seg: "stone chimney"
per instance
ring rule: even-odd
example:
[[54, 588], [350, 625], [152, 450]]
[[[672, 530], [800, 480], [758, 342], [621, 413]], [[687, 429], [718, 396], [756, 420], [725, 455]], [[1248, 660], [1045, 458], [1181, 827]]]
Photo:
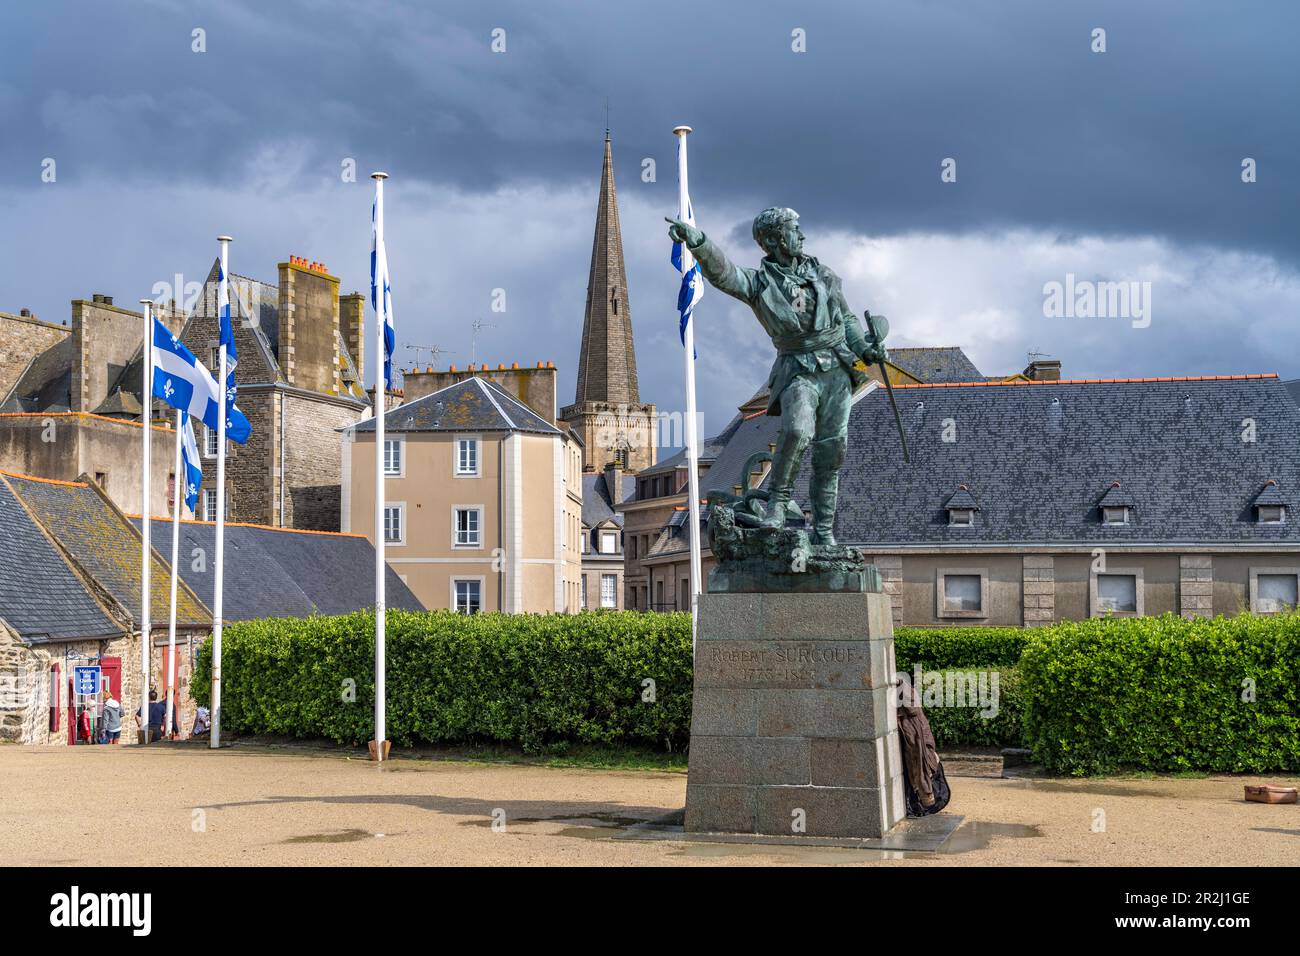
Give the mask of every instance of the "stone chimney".
[[1061, 379], [1061, 361], [1052, 359], [1035, 359], [1030, 361], [1023, 374], [1032, 381], [1056, 381]]
[[617, 461], [612, 461], [606, 464], [604, 473], [606, 485], [610, 498], [612, 507], [617, 511], [621, 503], [623, 470]]
[[365, 336], [364, 323], [366, 297], [363, 293], [355, 292], [340, 297], [340, 331], [349, 352], [356, 366], [358, 374], [364, 378], [364, 368], [363, 364]]

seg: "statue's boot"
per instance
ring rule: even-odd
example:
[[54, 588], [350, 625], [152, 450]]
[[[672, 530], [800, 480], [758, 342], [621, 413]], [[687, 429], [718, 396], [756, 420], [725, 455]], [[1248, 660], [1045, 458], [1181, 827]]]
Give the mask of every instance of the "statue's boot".
[[779, 529], [785, 527], [787, 512], [806, 442], [798, 436], [782, 434], [781, 444], [773, 458], [766, 515], [759, 523], [760, 528]]
[[847, 442], [843, 437], [812, 442], [812, 478], [810, 488], [810, 495], [813, 514], [813, 543], [828, 546], [836, 546], [833, 529], [838, 493], [839, 478], [844, 458]]

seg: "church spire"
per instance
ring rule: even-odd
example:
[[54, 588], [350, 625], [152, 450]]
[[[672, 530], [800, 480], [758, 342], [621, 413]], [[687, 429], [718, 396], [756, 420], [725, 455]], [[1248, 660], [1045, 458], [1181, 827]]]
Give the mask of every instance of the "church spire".
[[603, 165], [597, 210], [577, 377], [575, 404], [598, 402], [618, 404], [639, 404], [639, 390], [613, 167], [610, 134], [606, 128]]

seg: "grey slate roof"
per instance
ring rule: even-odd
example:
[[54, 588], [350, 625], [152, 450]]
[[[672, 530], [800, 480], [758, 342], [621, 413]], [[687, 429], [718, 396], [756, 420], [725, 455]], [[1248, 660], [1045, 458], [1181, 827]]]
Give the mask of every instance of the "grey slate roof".
[[975, 499], [970, 493], [968, 487], [964, 485], [960, 485], [957, 489], [947, 500], [944, 505], [945, 510], [964, 509], [979, 510], [979, 506]]
[[[385, 413], [385, 431], [394, 433], [444, 431], [513, 431], [557, 435], [562, 433], [517, 399], [491, 381], [474, 375]], [[373, 417], [338, 430], [342, 431], [373, 432], [375, 426]]]
[[1289, 504], [1287, 498], [1283, 495], [1277, 482], [1273, 479], [1268, 480], [1252, 502], [1256, 506], [1273, 506]]
[[[1232, 376], [1218, 378], [1170, 380], [1067, 380], [1037, 383], [895, 387], [911, 451], [911, 465], [902, 462], [889, 401], [881, 388], [854, 405], [835, 533], [842, 543], [877, 548], [897, 544], [1163, 542], [1300, 544], [1300, 523], [1258, 524], [1252, 505], [1267, 479], [1276, 478], [1282, 489], [1300, 487], [1300, 409], [1276, 376]], [[982, 506], [973, 528], [950, 528], [942, 504], [957, 485], [965, 483]], [[1103, 526], [1097, 504], [1115, 479], [1136, 505], [1132, 523], [1122, 526]], [[795, 492], [806, 502], [809, 468], [806, 460]], [[1255, 421], [1255, 442], [1242, 442], [1242, 421]], [[945, 421], [952, 419], [957, 441], [944, 442]]]
[[[623, 521], [621, 511], [616, 511], [612, 504], [606, 479], [606, 473], [587, 473], [582, 476], [582, 523], [587, 527], [592, 528], [604, 521], [612, 520], [621, 528]], [[622, 480], [623, 489], [620, 501], [626, 501], [635, 494], [636, 475], [623, 475]]]
[[111, 618], [21, 504], [6, 479], [0, 479], [0, 617], [26, 641], [35, 644], [52, 641], [117, 637], [125, 633], [127, 627]]
[[[223, 613], [224, 620], [247, 620], [270, 617], [301, 617], [313, 614], [342, 614], [374, 606], [374, 548], [362, 536], [294, 531], [230, 524], [226, 526]], [[208, 557], [202, 570], [195, 570], [193, 560], [180, 561], [181, 578], [211, 607], [214, 585], [212, 560], [215, 554], [215, 525], [207, 522], [182, 521], [180, 555], [189, 557], [197, 547]], [[388, 607], [423, 611], [423, 605], [389, 566], [386, 577], [386, 599]]]
[[[28, 478], [10, 477], [8, 482], [48, 532], [71, 557], [81, 571], [112, 597], [130, 616], [132, 624], [138, 626], [140, 621], [141, 561], [141, 539], [129, 522], [96, 488], [84, 483], [47, 482]], [[166, 626], [170, 604], [170, 568], [161, 555], [165, 540], [159, 528], [167, 529], [165, 522], [155, 522], [150, 577], [152, 627]], [[178, 624], [183, 627], [208, 627], [212, 620], [207, 609], [188, 589], [178, 589]]]
[[71, 371], [73, 355], [72, 337], [68, 335], [40, 354], [34, 357], [4, 399], [4, 411], [27, 412], [65, 410], [71, 406]]
[[888, 348], [889, 362], [925, 383], [949, 383], [982, 381], [986, 378], [966, 355], [960, 347], [927, 347], [909, 348]]
[[1113, 481], [1102, 496], [1098, 504], [1102, 508], [1126, 507], [1135, 508], [1136, 504], [1133, 497], [1120, 481]]

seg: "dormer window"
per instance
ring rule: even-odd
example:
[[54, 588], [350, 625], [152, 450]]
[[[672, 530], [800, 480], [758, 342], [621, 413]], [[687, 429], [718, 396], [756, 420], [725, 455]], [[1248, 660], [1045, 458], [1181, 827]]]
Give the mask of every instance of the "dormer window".
[[948, 517], [949, 527], [973, 527], [975, 522], [975, 513], [980, 509], [975, 499], [971, 494], [967, 485], [961, 484], [943, 505]]
[[1262, 524], [1280, 524], [1284, 522], [1286, 509], [1284, 505], [1262, 505], [1258, 507], [1258, 521]]
[[1129, 525], [1132, 521], [1134, 509], [1134, 502], [1128, 493], [1122, 486], [1120, 481], [1114, 479], [1098, 504], [1101, 514], [1102, 524], [1106, 526], [1122, 526]]
[[1281, 524], [1285, 522], [1287, 506], [1281, 493], [1279, 483], [1274, 479], [1269, 479], [1254, 500], [1253, 504], [1256, 510], [1256, 521], [1261, 524]]

